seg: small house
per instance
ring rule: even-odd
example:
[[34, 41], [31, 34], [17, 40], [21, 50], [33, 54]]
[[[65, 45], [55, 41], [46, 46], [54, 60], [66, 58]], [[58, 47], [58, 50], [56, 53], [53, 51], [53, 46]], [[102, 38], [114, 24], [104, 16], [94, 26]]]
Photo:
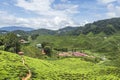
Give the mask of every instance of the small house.
[[20, 42], [21, 43], [26, 44], [30, 42], [23, 39], [21, 39]]
[[37, 49], [38, 48], [42, 48], [42, 45], [40, 44], [36, 44]]
[[22, 51], [18, 52], [19, 55], [23, 55], [24, 53], [25, 52], [20, 52]]

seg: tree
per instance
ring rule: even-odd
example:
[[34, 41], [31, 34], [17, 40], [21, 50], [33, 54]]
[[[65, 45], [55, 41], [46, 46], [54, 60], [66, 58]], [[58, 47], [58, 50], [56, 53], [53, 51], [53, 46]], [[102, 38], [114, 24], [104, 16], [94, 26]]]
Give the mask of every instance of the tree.
[[51, 56], [51, 54], [52, 50], [50, 46], [45, 46], [44, 48], [44, 52], [45, 52], [47, 56]]
[[5, 35], [4, 43], [5, 49], [3, 50], [8, 51], [15, 52], [16, 53], [20, 51], [20, 45], [19, 38], [13, 33], [9, 33]]
[[50, 43], [48, 42], [42, 42], [41, 44], [42, 48], [46, 48], [44, 47], [50, 45]]
[[38, 34], [35, 34], [31, 35], [32, 40], [34, 40], [40, 35]]
[[4, 36], [2, 35], [0, 35], [0, 46], [4, 45]]

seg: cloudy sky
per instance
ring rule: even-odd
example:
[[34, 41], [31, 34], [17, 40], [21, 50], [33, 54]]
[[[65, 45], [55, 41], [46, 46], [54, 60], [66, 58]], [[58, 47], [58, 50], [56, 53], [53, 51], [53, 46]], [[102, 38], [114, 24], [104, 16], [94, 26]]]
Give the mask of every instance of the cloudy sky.
[[120, 16], [120, 0], [0, 0], [0, 27], [7, 26], [20, 26], [29, 27], [37, 29], [40, 28], [54, 29], [62, 28], [66, 26], [74, 26], [83, 25], [87, 23], [93, 22], [98, 20], [111, 18]]

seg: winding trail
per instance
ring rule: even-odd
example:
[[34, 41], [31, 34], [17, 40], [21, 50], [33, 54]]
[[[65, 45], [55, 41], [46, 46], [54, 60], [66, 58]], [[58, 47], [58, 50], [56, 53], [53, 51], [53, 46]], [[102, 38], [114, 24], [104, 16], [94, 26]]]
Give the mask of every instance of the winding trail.
[[22, 63], [28, 71], [28, 72], [25, 77], [22, 77], [22, 80], [30, 80], [30, 79], [32, 75], [31, 71], [28, 65], [26, 63], [25, 65], [25, 60], [23, 56], [24, 55], [20, 55], [22, 60]]

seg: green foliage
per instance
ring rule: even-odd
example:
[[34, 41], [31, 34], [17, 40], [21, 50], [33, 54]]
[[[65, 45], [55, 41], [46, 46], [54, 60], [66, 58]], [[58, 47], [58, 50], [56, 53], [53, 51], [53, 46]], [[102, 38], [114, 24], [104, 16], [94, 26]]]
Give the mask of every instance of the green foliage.
[[[1, 63], [0, 69], [0, 73], [1, 77], [0, 75], [0, 80], [8, 80], [6, 79], [13, 80], [21, 80], [22, 77], [26, 76], [26, 73], [28, 73], [27, 70], [22, 63], [21, 58], [20, 56], [15, 54], [13, 55], [11, 54], [13, 53], [11, 53], [0, 51], [1, 55], [0, 53], [0, 65]], [[31, 69], [33, 74], [33, 77], [36, 75], [33, 69], [35, 68], [32, 69], [31, 67]]]
[[112, 19], [100, 20], [93, 23], [86, 24], [81, 30], [81, 27], [80, 27], [71, 33], [74, 35], [75, 33], [76, 35], [79, 34], [84, 33], [82, 34], [87, 34], [91, 32], [94, 34], [98, 34], [102, 32], [103, 32], [107, 35], [111, 35], [117, 32], [119, 32], [120, 28], [120, 18], [114, 18]]
[[[24, 55], [25, 61], [25, 63], [30, 67], [32, 74], [32, 75], [31, 79], [34, 80], [102, 80], [119, 80], [120, 78], [120, 73], [119, 75], [120, 69], [115, 67], [110, 67], [97, 64], [96, 64], [89, 62], [84, 61], [79, 58], [69, 58], [58, 60], [43, 60], [37, 59], [26, 57]], [[26, 75], [27, 71], [27, 70], [24, 66], [21, 61], [21, 57], [18, 55], [7, 52], [0, 51], [0, 65], [1, 63], [0, 70], [0, 80], [4, 80], [8, 79], [13, 80], [21, 80], [22, 77]]]
[[0, 46], [0, 50], [4, 50], [4, 45], [2, 46]]
[[101, 58], [97, 57], [81, 57], [82, 60], [95, 63], [99, 63], [101, 60]]
[[34, 46], [23, 46], [25, 45], [21, 46], [21, 51], [25, 52], [24, 53], [24, 55], [35, 58], [41, 58], [42, 57], [41, 50], [37, 48]]
[[[92, 53], [89, 55], [95, 55], [96, 57], [105, 56], [106, 56], [107, 59], [111, 60], [112, 63], [113, 60], [120, 59], [118, 56], [120, 51], [120, 38], [118, 34], [117, 35], [109, 36], [105, 36], [107, 35], [103, 32], [100, 33], [96, 35], [93, 35], [92, 32], [87, 35], [81, 34], [78, 36], [40, 36], [35, 40], [32, 41], [30, 45], [31, 46], [33, 46], [40, 43], [42, 43], [44, 48], [44, 46], [51, 46], [53, 52], [58, 53], [59, 51], [63, 52], [72, 51], [75, 49], [76, 49], [75, 51], [83, 52], [83, 54], [85, 50], [88, 50]], [[115, 66], [119, 65], [116, 61], [116, 65]]]
[[68, 49], [66, 48], [54, 48], [54, 50], [64, 52], [68, 52]]
[[27, 41], [29, 36], [25, 35], [21, 35], [19, 38], [19, 39], [23, 39]]
[[49, 45], [51, 44], [48, 42], [42, 42], [41, 44], [42, 48], [44, 48]]
[[16, 53], [20, 51], [20, 45], [19, 38], [13, 33], [7, 33], [9, 34], [5, 34], [4, 42], [4, 46], [5, 46], [4, 50], [7, 51], [15, 52]]
[[[39, 30], [35, 31], [33, 32], [36, 32], [32, 35], [32, 39], [30, 44], [26, 45], [22, 45], [22, 49], [21, 50], [25, 53], [23, 54], [27, 56], [34, 57], [32, 58], [26, 57], [25, 56], [26, 61], [31, 68], [32, 72], [32, 80], [119, 80], [120, 78], [120, 73], [119, 75], [120, 69], [119, 70], [120, 64], [120, 39], [119, 35], [120, 25], [119, 27], [120, 20], [118, 19], [110, 19], [108, 20], [104, 20], [85, 25], [85, 27], [80, 27], [79, 29], [75, 29], [76, 32], [70, 30], [72, 32], [69, 32], [69, 28], [69, 27], [65, 29], [70, 33], [66, 33], [64, 29], [60, 31], [65, 33], [57, 35], [52, 36], [48, 35], [49, 34], [53, 34], [57, 33], [50, 30], [42, 30], [42, 33], [45, 35], [47, 34], [47, 36], [42, 36], [34, 35], [37, 33], [40, 35]], [[0, 80], [9, 80], [7, 79], [14, 80], [18, 80], [22, 78], [22, 76], [24, 76], [27, 71], [24, 67], [20, 61], [21, 60], [20, 56], [6, 52], [0, 51], [0, 65], [1, 63], [0, 70]], [[20, 51], [20, 47], [19, 38], [15, 34], [11, 33], [3, 35], [0, 35], [0, 50], [4, 50], [12, 52], [16, 52]], [[93, 55], [96, 57], [89, 57], [65, 58], [61, 58], [55, 61], [53, 57], [58, 57], [58, 53], [59, 51], [63, 52], [72, 51], [76, 51], [85, 53], [89, 55]], [[37, 44], [42, 44], [42, 50], [43, 48], [46, 54], [46, 55], [42, 54], [40, 49], [34, 46]], [[33, 58], [38, 58], [45, 59], [46, 57], [46, 60], [34, 59]], [[79, 35], [77, 36], [66, 36], [70, 34], [73, 35]], [[28, 36], [21, 37], [22, 38], [28, 38]], [[102, 59], [103, 57], [101, 56], [105, 56], [106, 59]]]
[[34, 40], [40, 35], [38, 34], [32, 34], [31, 36], [32, 40]]
[[43, 35], [51, 35], [55, 34], [55, 31], [50, 30], [46, 29], [37, 29], [39, 30], [35, 30], [28, 32], [32, 35], [36, 34]]
[[4, 36], [2, 35], [0, 35], [0, 46], [4, 45]]
[[52, 50], [50, 46], [45, 46], [44, 48], [44, 52], [45, 52], [47, 56], [51, 56], [52, 54]]

